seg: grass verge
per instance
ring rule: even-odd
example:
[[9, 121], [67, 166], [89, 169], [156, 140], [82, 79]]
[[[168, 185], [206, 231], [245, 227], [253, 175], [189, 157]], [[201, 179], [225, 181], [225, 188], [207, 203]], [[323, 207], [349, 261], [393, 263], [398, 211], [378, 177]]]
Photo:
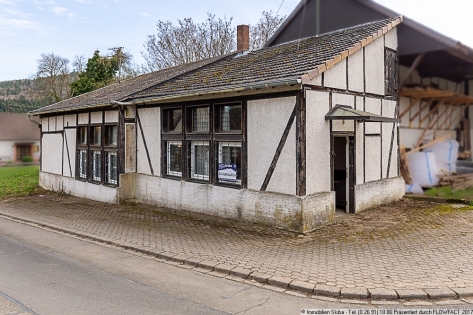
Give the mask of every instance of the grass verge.
[[25, 196], [35, 192], [39, 189], [38, 183], [39, 171], [39, 166], [20, 166], [16, 167], [0, 167], [0, 199], [3, 199], [7, 197], [20, 196]]
[[424, 193], [429, 196], [434, 197], [439, 197], [449, 199], [460, 199], [473, 200], [473, 187], [463, 190], [461, 190], [453, 192], [451, 187], [450, 186], [447, 186], [443, 187], [436, 187], [426, 190]]

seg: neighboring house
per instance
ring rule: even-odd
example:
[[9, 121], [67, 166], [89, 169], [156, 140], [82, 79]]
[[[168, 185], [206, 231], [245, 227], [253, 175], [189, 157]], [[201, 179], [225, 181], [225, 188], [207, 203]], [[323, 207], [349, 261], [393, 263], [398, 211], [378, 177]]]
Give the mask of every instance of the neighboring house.
[[238, 26], [238, 53], [145, 75], [31, 112], [30, 116], [40, 116], [42, 123], [42, 156], [40, 183], [45, 188], [62, 189], [76, 196], [114, 203], [133, 198], [148, 204], [270, 224], [292, 230], [306, 232], [334, 220], [336, 204], [348, 213], [357, 213], [366, 209], [400, 199], [404, 193], [404, 183], [399, 174], [398, 151], [398, 99], [396, 90], [397, 76], [397, 41], [396, 28], [403, 18], [395, 17], [255, 51], [248, 51], [248, 26]]
[[23, 113], [12, 113], [0, 112], [0, 164], [11, 162], [21, 162], [22, 158], [26, 156], [31, 156], [36, 163], [40, 158], [40, 129], [37, 123], [30, 121], [29, 120], [27, 115]]
[[[448, 135], [459, 140], [462, 150], [471, 150], [473, 138], [473, 90], [473, 50], [457, 41], [436, 32], [406, 17], [404, 22], [398, 27], [400, 76], [399, 88], [400, 104], [399, 116], [403, 119], [400, 128], [400, 144], [407, 148], [412, 148], [435, 138]], [[400, 15], [370, 0], [302, 0], [264, 47], [269, 47], [297, 39], [333, 31], [338, 29]]]

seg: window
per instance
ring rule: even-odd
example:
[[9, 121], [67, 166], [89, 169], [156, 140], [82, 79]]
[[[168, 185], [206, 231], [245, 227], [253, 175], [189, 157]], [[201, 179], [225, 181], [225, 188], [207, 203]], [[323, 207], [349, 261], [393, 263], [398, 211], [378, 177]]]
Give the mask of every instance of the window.
[[103, 183], [113, 185], [118, 185], [118, 160], [117, 155], [118, 133], [118, 125], [95, 125], [91, 126], [77, 126], [77, 155], [76, 178], [96, 183]]
[[165, 144], [165, 152], [166, 162], [165, 173], [166, 175], [182, 177], [182, 141], [166, 141]]
[[242, 128], [241, 124], [242, 124], [241, 114], [242, 112], [241, 108], [241, 104], [236, 104], [234, 105], [223, 105], [218, 107], [218, 111], [217, 132], [241, 132]]
[[389, 49], [385, 49], [385, 94], [388, 96], [398, 96], [398, 84], [399, 86], [398, 77], [398, 65], [397, 52]]
[[201, 141], [191, 141], [190, 150], [190, 161], [191, 159], [190, 168], [190, 174], [191, 178], [195, 179], [204, 180], [209, 180], [210, 158], [209, 152], [210, 152], [209, 146], [209, 142]]
[[218, 154], [217, 177], [217, 181], [221, 183], [241, 184], [241, 180], [242, 166], [241, 162], [242, 158], [241, 146], [241, 142], [218, 142]]
[[192, 122], [192, 127], [191, 131], [194, 132], [208, 132], [209, 130], [209, 122], [210, 124], [209, 115], [209, 107], [202, 107], [198, 108], [193, 108], [190, 110], [191, 114]]
[[166, 132], [181, 133], [182, 131], [182, 109], [178, 108], [180, 109], [168, 109], [163, 111], [163, 131]]
[[219, 185], [229, 185], [237, 187], [245, 187], [243, 163], [244, 158], [243, 121], [244, 104], [240, 102], [233, 102], [224, 104], [216, 103], [205, 105], [192, 105], [166, 108], [162, 108], [162, 175], [183, 180], [196, 181]]

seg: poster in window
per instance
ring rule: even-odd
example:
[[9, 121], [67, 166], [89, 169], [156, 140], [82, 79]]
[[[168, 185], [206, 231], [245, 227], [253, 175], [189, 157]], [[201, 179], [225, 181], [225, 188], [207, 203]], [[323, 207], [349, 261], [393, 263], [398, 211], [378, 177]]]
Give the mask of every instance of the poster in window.
[[236, 183], [237, 181], [237, 164], [219, 163], [218, 168], [218, 181], [221, 182]]

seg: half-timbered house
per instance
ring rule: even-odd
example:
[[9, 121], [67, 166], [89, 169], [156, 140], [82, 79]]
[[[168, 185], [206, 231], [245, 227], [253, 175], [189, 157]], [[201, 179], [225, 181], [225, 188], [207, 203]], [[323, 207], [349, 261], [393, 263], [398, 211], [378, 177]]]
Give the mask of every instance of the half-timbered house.
[[[395, 17], [253, 51], [244, 46], [245, 40], [240, 41], [238, 52], [210, 60], [148, 74], [31, 112], [42, 119], [42, 154], [40, 184], [47, 189], [60, 189], [77, 196], [113, 203], [131, 199], [148, 204], [270, 224], [291, 230], [305, 232], [334, 220], [336, 206], [350, 214], [402, 198], [405, 184], [399, 175], [398, 146], [398, 120], [399, 107], [396, 86], [398, 80], [396, 27], [402, 22], [402, 17]], [[248, 39], [248, 27], [239, 26], [239, 37]]]

